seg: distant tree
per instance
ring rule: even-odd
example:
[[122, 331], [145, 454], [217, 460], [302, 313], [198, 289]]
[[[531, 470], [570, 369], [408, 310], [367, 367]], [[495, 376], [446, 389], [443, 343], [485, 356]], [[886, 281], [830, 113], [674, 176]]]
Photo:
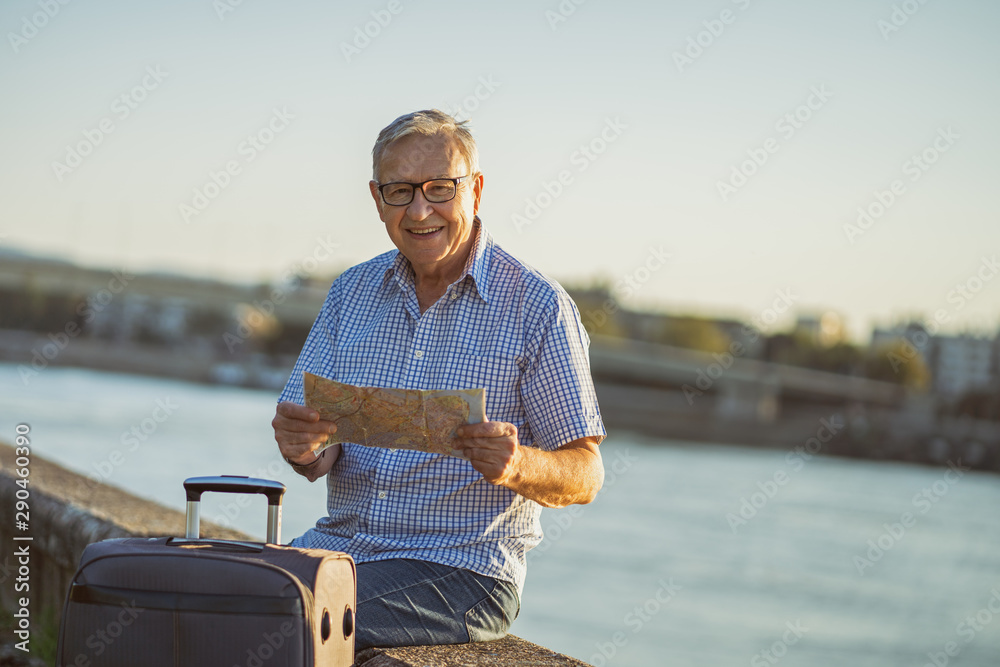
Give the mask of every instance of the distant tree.
[[574, 288], [569, 290], [578, 308], [582, 322], [589, 334], [619, 337], [627, 337], [627, 332], [621, 321], [622, 306], [617, 300], [608, 285], [601, 281], [590, 286]]
[[819, 341], [804, 333], [777, 334], [768, 338], [765, 347], [765, 355], [767, 360], [772, 362], [797, 366], [828, 372], [851, 375], [857, 373], [862, 365], [863, 353], [856, 347], [843, 342], [828, 346], [822, 345]]
[[919, 351], [910, 343], [904, 339], [900, 338], [892, 342], [870, 349], [864, 360], [864, 375], [871, 379], [900, 384], [915, 390], [925, 391], [930, 385], [930, 373]]
[[628, 333], [622, 324], [617, 312], [603, 304], [596, 304], [586, 307], [578, 305], [580, 309], [581, 321], [590, 335], [600, 335], [618, 337], [627, 337]]
[[863, 356], [862, 351], [854, 346], [841, 342], [828, 347], [820, 345], [807, 348], [807, 358], [810, 367], [829, 372], [844, 374], [854, 374], [859, 370]]
[[657, 342], [664, 344], [707, 352], [716, 353], [721, 353], [727, 350], [731, 342], [729, 338], [712, 320], [694, 317], [672, 317], [664, 319], [662, 332]]

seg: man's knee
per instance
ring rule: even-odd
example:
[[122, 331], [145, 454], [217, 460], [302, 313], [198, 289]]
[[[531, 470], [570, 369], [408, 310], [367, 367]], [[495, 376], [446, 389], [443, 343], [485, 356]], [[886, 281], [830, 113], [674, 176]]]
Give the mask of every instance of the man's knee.
[[465, 621], [466, 629], [470, 642], [490, 641], [501, 638], [506, 635], [509, 628], [519, 613], [519, 600], [516, 589], [513, 585], [506, 582], [497, 581], [493, 591], [484, 599], [471, 608], [465, 615]]

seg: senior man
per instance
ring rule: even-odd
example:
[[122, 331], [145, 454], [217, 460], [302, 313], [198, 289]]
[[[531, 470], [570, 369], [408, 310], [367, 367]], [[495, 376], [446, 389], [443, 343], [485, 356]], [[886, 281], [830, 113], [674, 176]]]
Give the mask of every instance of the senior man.
[[[291, 545], [348, 552], [357, 562], [357, 648], [484, 641], [502, 637], [518, 613], [528, 551], [541, 541], [540, 510], [593, 501], [605, 475], [598, 446], [605, 435], [589, 371], [588, 339], [575, 306], [560, 285], [501, 250], [478, 217], [484, 181], [475, 141], [466, 127], [444, 112], [429, 110], [404, 115], [382, 130], [374, 147], [371, 195], [395, 249], [347, 270], [334, 281], [282, 395], [272, 424], [280, 451], [297, 472], [314, 481], [327, 475], [329, 513]], [[355, 385], [417, 389], [485, 388], [487, 422], [459, 427], [457, 435], [466, 459], [408, 450], [392, 450], [345, 443], [317, 452], [337, 427], [303, 404], [303, 371]]]

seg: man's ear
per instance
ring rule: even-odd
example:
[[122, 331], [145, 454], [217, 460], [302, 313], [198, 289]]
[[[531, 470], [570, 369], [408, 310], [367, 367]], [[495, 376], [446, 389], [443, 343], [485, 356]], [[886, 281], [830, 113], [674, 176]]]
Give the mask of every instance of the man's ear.
[[382, 203], [380, 194], [378, 191], [378, 186], [377, 181], [371, 180], [369, 183], [370, 191], [376, 206], [380, 218], [381, 218], [382, 208]]
[[484, 183], [484, 177], [481, 171], [476, 176], [473, 182], [474, 202], [474, 215], [478, 214]]

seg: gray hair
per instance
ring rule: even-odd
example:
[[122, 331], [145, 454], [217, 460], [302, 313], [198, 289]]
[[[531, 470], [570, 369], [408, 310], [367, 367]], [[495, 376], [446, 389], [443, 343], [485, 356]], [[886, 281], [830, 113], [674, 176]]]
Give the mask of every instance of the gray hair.
[[391, 144], [400, 139], [411, 134], [419, 134], [425, 136], [434, 136], [440, 134], [448, 135], [457, 142], [459, 151], [465, 159], [469, 167], [469, 175], [479, 173], [479, 164], [478, 149], [466, 121], [458, 121], [450, 115], [437, 109], [432, 109], [408, 113], [397, 118], [380, 132], [372, 151], [373, 163], [373, 179], [379, 181], [379, 167], [385, 153]]

